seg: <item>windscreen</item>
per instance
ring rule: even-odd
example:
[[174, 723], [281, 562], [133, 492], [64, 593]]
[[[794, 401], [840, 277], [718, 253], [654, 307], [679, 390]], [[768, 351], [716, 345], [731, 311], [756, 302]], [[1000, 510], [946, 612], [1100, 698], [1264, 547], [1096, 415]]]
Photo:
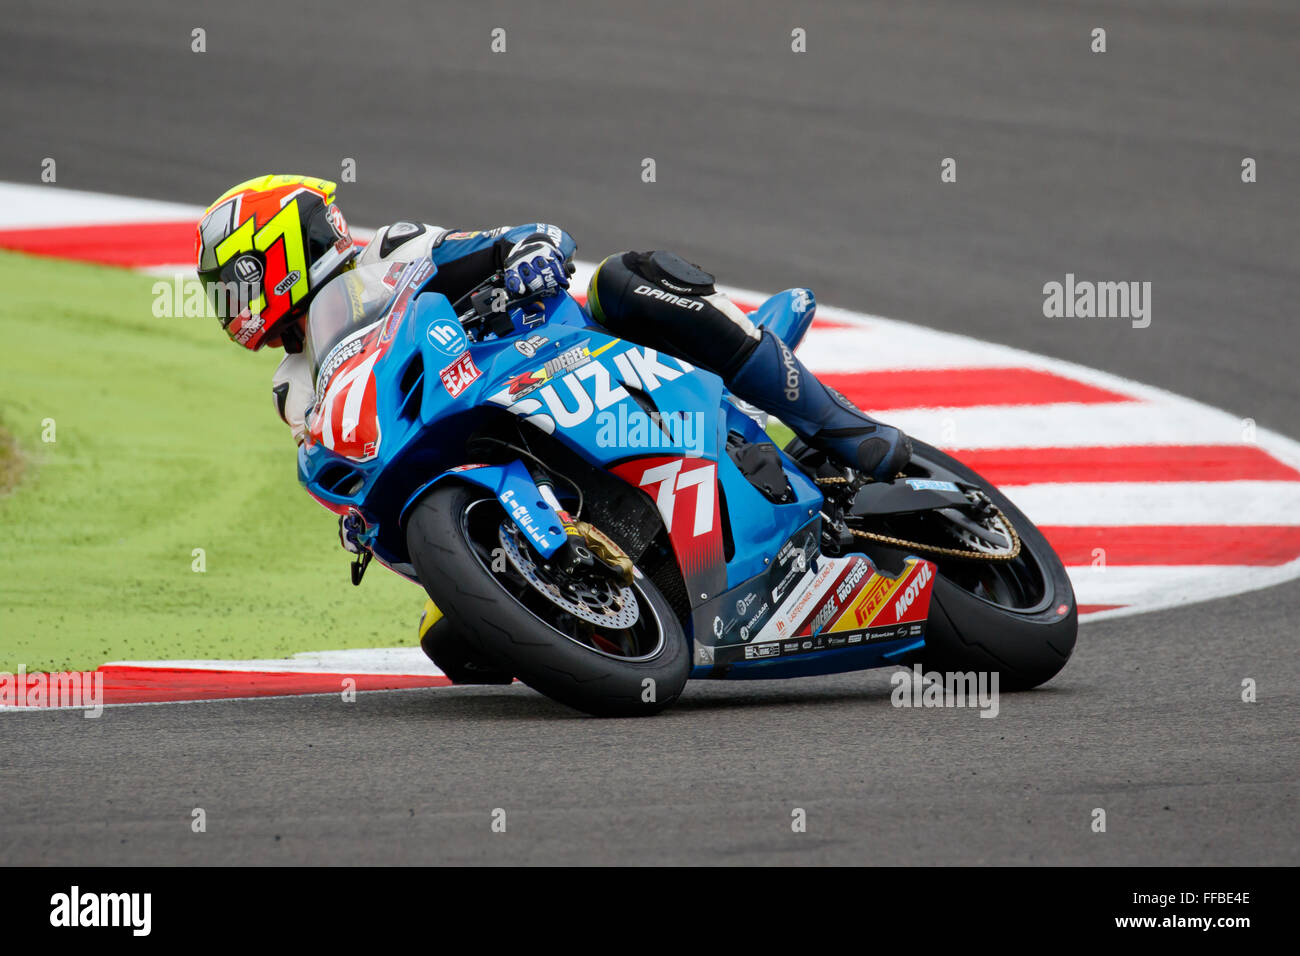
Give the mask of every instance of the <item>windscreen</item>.
[[333, 346], [350, 334], [375, 322], [383, 312], [393, 295], [393, 288], [382, 280], [392, 269], [392, 263], [376, 263], [347, 271], [329, 282], [315, 297], [309, 311], [305, 348], [310, 361], [314, 379], [322, 360]]

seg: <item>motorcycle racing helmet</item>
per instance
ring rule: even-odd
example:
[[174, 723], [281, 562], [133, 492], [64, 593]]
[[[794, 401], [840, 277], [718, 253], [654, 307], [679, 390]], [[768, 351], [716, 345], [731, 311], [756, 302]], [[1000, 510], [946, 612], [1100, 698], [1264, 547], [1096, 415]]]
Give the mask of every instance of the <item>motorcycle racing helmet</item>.
[[234, 186], [217, 199], [204, 213], [196, 227], [195, 258], [199, 278], [229, 338], [253, 352], [266, 345], [282, 346], [289, 352], [301, 351], [307, 311], [313, 295], [338, 273], [350, 267], [359, 250], [334, 199], [336, 184], [322, 179], [291, 175], [265, 175]]

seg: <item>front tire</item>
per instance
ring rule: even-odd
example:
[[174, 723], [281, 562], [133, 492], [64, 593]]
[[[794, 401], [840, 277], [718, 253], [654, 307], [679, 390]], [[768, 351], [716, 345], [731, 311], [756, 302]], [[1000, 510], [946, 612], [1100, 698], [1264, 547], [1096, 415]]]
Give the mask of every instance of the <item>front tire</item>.
[[498, 560], [505, 570], [494, 570], [494, 550], [500, 551], [495, 534], [508, 519], [494, 497], [479, 489], [455, 481], [437, 486], [414, 507], [405, 532], [411, 561], [425, 590], [478, 659], [489, 662], [554, 700], [595, 716], [650, 716], [675, 703], [688, 679], [691, 663], [688, 641], [669, 604], [650, 580], [638, 574], [632, 586], [649, 637], [627, 656], [584, 643], [567, 630], [564, 613], [549, 613], [527, 581], [511, 577], [512, 565]]

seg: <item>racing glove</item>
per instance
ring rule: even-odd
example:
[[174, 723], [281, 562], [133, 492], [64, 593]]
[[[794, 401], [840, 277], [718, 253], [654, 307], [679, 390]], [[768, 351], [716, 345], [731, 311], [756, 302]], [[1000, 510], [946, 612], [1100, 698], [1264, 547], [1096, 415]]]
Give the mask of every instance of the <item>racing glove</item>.
[[562, 251], [545, 238], [538, 235], [523, 240], [515, 244], [506, 256], [503, 268], [504, 287], [513, 299], [521, 300], [529, 297], [538, 298], [550, 298], [569, 286], [568, 267]]

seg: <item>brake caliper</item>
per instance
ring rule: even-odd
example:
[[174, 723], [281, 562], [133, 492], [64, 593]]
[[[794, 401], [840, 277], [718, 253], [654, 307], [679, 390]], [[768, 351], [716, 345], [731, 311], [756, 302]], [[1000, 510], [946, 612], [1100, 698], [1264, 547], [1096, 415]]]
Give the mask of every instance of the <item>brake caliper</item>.
[[592, 554], [605, 565], [616, 572], [626, 585], [633, 581], [633, 563], [629, 556], [606, 534], [588, 522], [579, 520], [573, 524], [575, 528], [585, 541]]

